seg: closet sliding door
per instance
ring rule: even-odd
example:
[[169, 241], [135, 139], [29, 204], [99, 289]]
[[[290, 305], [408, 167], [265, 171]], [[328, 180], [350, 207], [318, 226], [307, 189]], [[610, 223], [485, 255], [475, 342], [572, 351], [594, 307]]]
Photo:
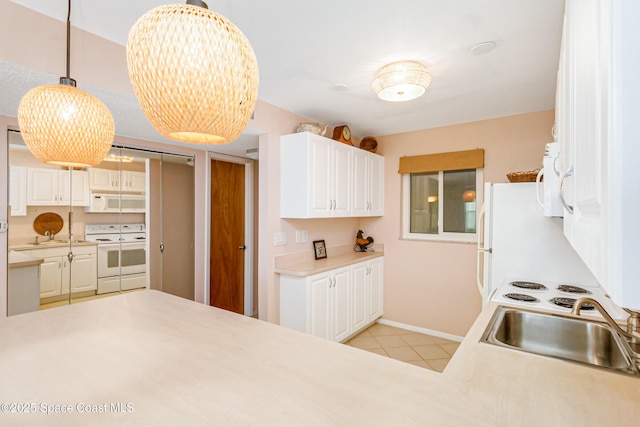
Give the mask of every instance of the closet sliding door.
[[149, 154], [149, 188], [150, 192], [148, 217], [149, 231], [149, 267], [151, 288], [191, 300], [195, 298], [194, 259], [195, 201], [194, 182], [195, 177], [193, 160], [188, 157], [163, 153]]

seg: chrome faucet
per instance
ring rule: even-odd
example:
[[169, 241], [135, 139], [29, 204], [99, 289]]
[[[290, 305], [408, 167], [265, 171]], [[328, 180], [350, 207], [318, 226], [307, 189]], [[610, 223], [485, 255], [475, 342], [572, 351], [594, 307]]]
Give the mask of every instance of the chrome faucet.
[[640, 325], [640, 313], [624, 308], [630, 315], [627, 320], [627, 331], [623, 330], [614, 319], [610, 316], [599, 302], [591, 298], [585, 297], [577, 299], [574, 303], [571, 312], [572, 315], [580, 315], [581, 308], [583, 303], [588, 303], [592, 304], [614, 330], [619, 334], [627, 339], [633, 345], [640, 344], [640, 335], [638, 328]]

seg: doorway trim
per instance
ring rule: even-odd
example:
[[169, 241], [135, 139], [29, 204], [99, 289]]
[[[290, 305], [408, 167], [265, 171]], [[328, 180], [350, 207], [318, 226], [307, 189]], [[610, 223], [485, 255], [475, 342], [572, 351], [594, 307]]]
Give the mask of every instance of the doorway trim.
[[[254, 203], [254, 160], [221, 154], [213, 152], [208, 152], [207, 179], [207, 194], [206, 233], [207, 237], [211, 232], [211, 160], [216, 160], [239, 164], [243, 164], [245, 169], [245, 244], [249, 250], [244, 250], [244, 316], [255, 316], [253, 303], [254, 295], [253, 283], [254, 281], [254, 218], [255, 214]], [[207, 240], [205, 251], [206, 259], [210, 259], [211, 251], [210, 242]], [[210, 286], [205, 286], [205, 301], [210, 301]], [[210, 269], [207, 267], [205, 283], [210, 283]]]

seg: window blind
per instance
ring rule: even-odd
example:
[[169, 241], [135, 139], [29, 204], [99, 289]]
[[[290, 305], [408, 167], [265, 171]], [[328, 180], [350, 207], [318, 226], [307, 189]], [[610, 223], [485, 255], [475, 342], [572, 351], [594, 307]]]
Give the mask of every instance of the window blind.
[[414, 156], [407, 156], [399, 158], [399, 174], [404, 174], [426, 172], [445, 171], [484, 168], [484, 149], [475, 149], [471, 150], [433, 154]]

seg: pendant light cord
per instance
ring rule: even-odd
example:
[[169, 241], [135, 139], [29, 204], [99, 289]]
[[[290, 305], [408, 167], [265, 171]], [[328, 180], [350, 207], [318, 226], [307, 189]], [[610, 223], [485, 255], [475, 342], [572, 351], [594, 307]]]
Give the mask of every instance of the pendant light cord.
[[68, 0], [68, 6], [67, 23], [66, 46], [66, 78], [69, 79], [70, 77], [70, 20], [71, 4], [71, 0]]
[[66, 45], [66, 77], [60, 77], [60, 84], [76, 87], [76, 81], [70, 77], [70, 32], [71, 28], [70, 24], [71, 0], [68, 0], [68, 10], [66, 24], [67, 24]]

